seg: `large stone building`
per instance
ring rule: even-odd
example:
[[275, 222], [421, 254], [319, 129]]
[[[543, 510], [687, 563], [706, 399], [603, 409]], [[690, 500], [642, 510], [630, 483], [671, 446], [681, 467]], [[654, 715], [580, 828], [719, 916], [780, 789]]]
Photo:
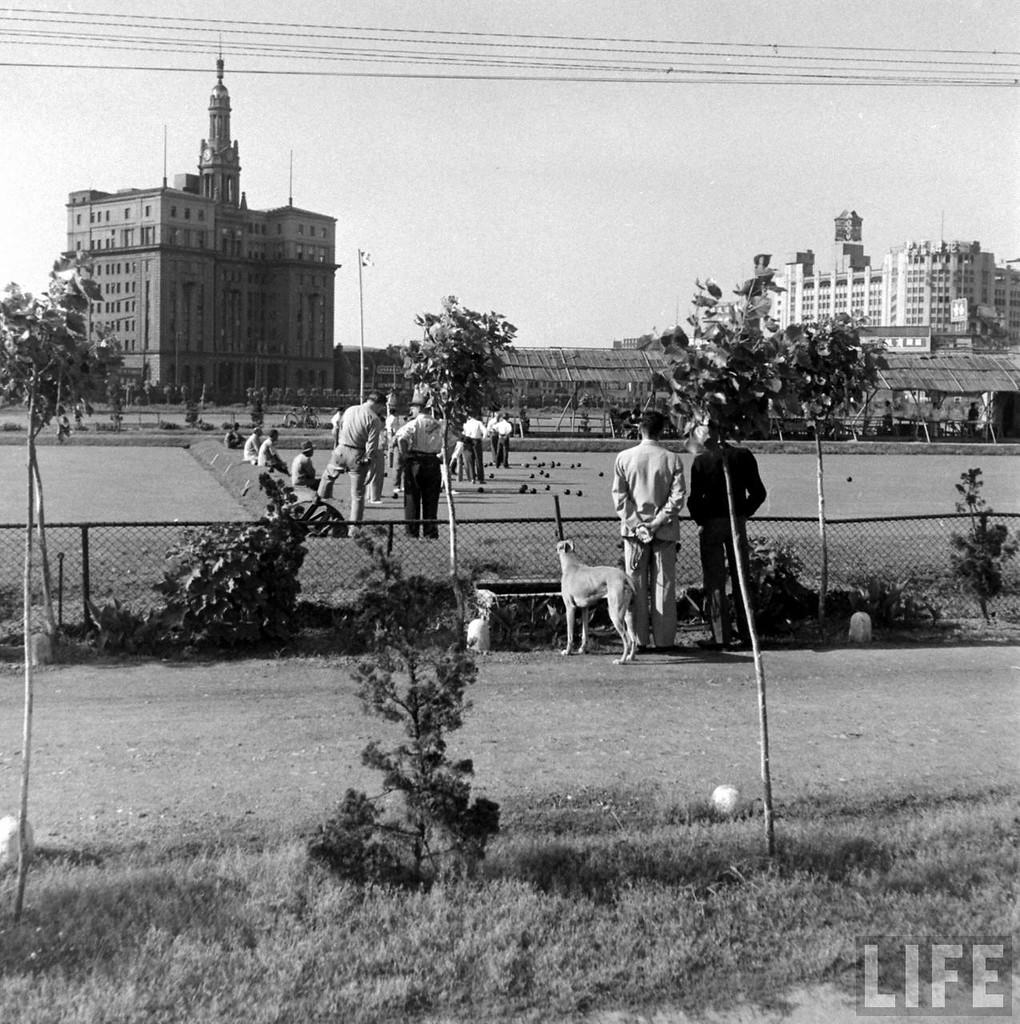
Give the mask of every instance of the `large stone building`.
[[235, 397], [249, 387], [312, 389], [333, 389], [335, 218], [288, 205], [264, 211], [250, 210], [240, 184], [240, 150], [230, 131], [230, 102], [220, 58], [210, 100], [208, 137], [201, 141], [197, 174], [176, 175], [172, 186], [116, 191], [80, 190], [69, 194], [67, 250], [90, 252], [103, 299], [91, 313], [93, 325], [106, 324], [115, 331], [124, 352], [126, 373], [141, 381], [209, 389], [219, 398]]
[[873, 267], [862, 245], [862, 220], [855, 211], [845, 211], [836, 218], [832, 269], [820, 270], [812, 251], [798, 252], [788, 259], [776, 282], [787, 289], [777, 296], [773, 311], [782, 326], [844, 313], [866, 317], [872, 325], [924, 328], [936, 335], [978, 338], [988, 345], [1020, 344], [1020, 271], [997, 263], [993, 254], [982, 250], [979, 242], [943, 241], [907, 242], [886, 252], [881, 267]]

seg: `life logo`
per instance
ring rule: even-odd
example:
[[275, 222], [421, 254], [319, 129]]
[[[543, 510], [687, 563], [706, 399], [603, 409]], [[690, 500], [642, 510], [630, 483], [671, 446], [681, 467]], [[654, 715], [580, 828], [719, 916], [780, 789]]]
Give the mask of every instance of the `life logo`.
[[1011, 1017], [1013, 1005], [1013, 960], [1011, 938], [1004, 936], [980, 937], [914, 937], [881, 936], [858, 938], [856, 945], [856, 1011], [859, 1016], [914, 1017]]

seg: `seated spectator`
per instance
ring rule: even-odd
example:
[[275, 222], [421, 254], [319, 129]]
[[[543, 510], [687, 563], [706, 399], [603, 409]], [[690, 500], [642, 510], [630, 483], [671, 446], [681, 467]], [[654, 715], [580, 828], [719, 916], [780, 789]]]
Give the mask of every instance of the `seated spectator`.
[[243, 441], [239, 429], [239, 424], [235, 421], [232, 426], [225, 435], [224, 440], [225, 446], [229, 449], [237, 449], [242, 447]]
[[276, 443], [278, 439], [278, 432], [275, 428], [270, 430], [268, 437], [263, 441], [259, 449], [257, 460], [257, 465], [261, 468], [265, 468], [286, 474], [289, 470], [276, 451]]
[[299, 454], [292, 460], [290, 471], [291, 483], [294, 488], [302, 487], [317, 490], [319, 481], [316, 475], [312, 459], [314, 448], [311, 440], [303, 440]]
[[256, 424], [252, 433], [247, 439], [244, 446], [243, 457], [245, 461], [253, 465], [257, 465], [259, 453], [263, 439], [261, 426]]

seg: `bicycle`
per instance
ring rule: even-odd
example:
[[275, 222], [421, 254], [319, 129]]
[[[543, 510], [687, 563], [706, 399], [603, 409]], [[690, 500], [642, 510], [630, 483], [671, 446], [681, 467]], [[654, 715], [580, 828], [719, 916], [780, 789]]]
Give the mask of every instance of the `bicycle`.
[[318, 429], [320, 424], [318, 416], [310, 410], [305, 410], [300, 415], [296, 409], [293, 409], [285, 415], [282, 426], [288, 428]]

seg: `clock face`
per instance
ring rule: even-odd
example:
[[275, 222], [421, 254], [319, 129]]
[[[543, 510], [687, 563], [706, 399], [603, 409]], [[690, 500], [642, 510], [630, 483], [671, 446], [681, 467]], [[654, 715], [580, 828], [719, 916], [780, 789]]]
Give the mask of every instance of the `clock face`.
[[203, 151], [203, 160], [208, 161], [212, 160], [213, 152], [210, 146], [206, 146]]

